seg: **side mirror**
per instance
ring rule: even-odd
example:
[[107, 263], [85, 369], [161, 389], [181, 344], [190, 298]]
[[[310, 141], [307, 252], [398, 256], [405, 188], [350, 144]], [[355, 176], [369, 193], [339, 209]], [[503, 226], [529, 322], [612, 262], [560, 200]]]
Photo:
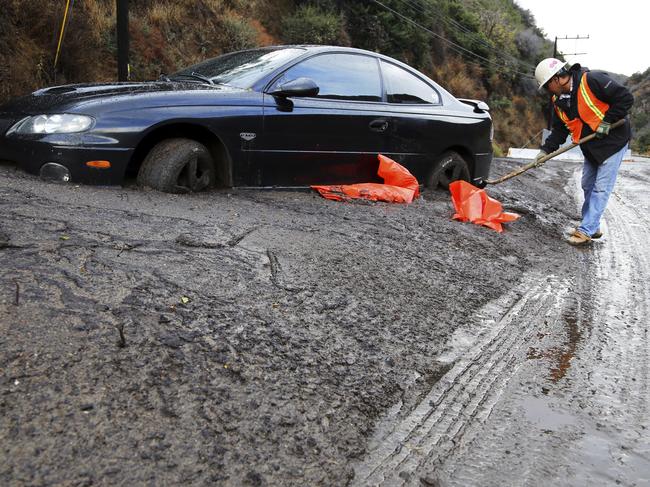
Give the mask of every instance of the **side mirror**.
[[282, 84], [278, 86], [271, 92], [269, 94], [275, 97], [279, 97], [283, 98], [290, 97], [313, 97], [318, 95], [319, 91], [319, 87], [311, 78], [301, 77]]

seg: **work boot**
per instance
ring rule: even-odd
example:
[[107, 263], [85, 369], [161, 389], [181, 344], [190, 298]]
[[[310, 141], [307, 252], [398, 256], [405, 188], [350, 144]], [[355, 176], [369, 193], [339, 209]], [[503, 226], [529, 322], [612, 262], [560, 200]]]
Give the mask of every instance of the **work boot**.
[[[602, 230], [601, 232], [600, 228], [590, 237], [593, 239], [598, 239], [602, 237], [603, 235]], [[575, 235], [577, 233], [583, 233], [576, 229], [571, 233], [571, 236]]]
[[576, 246], [582, 246], [587, 244], [591, 242], [592, 238], [585, 234], [577, 230], [567, 239], [569, 244]]

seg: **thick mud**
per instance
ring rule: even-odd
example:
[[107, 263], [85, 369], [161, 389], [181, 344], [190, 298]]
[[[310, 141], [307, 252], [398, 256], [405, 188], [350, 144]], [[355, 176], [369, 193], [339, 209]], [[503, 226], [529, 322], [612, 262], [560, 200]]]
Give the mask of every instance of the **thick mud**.
[[[539, 291], [528, 307], [545, 295], [550, 307], [554, 293], [550, 275], [569, 278], [558, 281], [571, 293], [571, 276], [584, 264], [584, 253], [567, 245], [562, 239], [577, 221], [578, 206], [567, 186], [576, 165], [554, 162], [487, 191], [522, 217], [499, 234], [487, 228], [451, 221], [452, 208], [448, 193], [427, 191], [412, 205], [332, 203], [311, 192], [214, 191], [206, 194], [177, 196], [129, 188], [100, 188], [44, 183], [9, 166], [0, 166], [0, 444], [0, 482], [4, 485], [178, 484], [197, 485], [344, 485], [359, 482], [360, 468], [371, 451], [378, 423], [403, 423], [461, 361], [458, 355], [494, 322], [494, 339], [507, 340], [504, 326], [515, 326], [500, 313], [531, 287]], [[494, 175], [510, 172], [519, 162], [497, 160]], [[426, 479], [433, 466], [419, 476], [399, 478]], [[526, 349], [512, 341], [513, 350]]]

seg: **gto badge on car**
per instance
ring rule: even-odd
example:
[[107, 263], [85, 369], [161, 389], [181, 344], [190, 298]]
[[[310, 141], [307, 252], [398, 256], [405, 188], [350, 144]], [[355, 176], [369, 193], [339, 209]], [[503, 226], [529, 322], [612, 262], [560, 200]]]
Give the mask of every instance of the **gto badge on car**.
[[245, 141], [251, 141], [255, 139], [256, 138], [256, 134], [255, 133], [243, 132], [241, 134], [240, 132], [240, 137]]

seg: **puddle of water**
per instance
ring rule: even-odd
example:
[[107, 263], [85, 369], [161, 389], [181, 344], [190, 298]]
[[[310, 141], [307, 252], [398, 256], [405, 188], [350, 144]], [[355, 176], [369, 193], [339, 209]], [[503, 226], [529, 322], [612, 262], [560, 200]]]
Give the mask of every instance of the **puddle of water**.
[[603, 432], [590, 427], [584, 434], [576, 449], [580, 454], [579, 459], [573, 466], [576, 478], [582, 478], [598, 485], [650, 485], [650, 457], [637, 444], [631, 447], [626, 446], [627, 442], [612, 431]]
[[527, 397], [522, 402], [526, 419], [543, 431], [547, 430], [551, 431], [566, 427], [567, 426], [576, 424], [575, 418], [571, 415], [553, 410], [550, 406], [549, 400], [545, 398]]

